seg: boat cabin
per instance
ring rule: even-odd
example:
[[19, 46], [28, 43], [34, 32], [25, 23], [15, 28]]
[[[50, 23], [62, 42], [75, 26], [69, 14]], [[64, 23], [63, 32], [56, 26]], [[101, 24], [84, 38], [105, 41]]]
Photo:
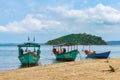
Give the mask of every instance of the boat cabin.
[[70, 44], [62, 44], [53, 46], [53, 50], [52, 50], [54, 54], [60, 54], [72, 51], [73, 50], [78, 50], [78, 45], [69, 43]]
[[25, 54], [31, 52], [33, 52], [37, 54], [38, 56], [40, 53], [40, 44], [36, 43], [28, 42], [27, 43], [19, 44], [18, 47], [19, 55]]

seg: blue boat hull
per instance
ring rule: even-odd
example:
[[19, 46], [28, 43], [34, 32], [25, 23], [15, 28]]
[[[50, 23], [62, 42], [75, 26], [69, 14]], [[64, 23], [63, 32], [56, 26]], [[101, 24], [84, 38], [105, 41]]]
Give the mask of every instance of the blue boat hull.
[[92, 58], [108, 58], [110, 53], [110, 51], [106, 51], [108, 52], [99, 53], [93, 54], [87, 54], [87, 57]]

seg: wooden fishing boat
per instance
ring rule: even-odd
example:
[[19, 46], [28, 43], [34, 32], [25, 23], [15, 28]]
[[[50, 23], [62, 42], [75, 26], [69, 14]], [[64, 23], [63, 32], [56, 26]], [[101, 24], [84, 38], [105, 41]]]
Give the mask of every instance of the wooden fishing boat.
[[26, 65], [37, 64], [40, 57], [40, 45], [38, 43], [32, 42], [25, 42], [27, 43], [19, 44], [18, 46], [19, 56], [18, 57], [20, 61], [23, 65]]
[[[72, 44], [62, 44], [64, 45], [59, 45], [53, 46], [53, 50], [52, 50], [55, 56], [56, 56], [56, 60], [69, 61], [74, 61], [77, 56], [78, 52], [79, 53], [78, 49], [78, 45]], [[66, 49], [67, 49], [67, 50], [66, 51]]]
[[84, 50], [84, 51], [88, 58], [108, 58], [111, 51], [108, 51], [100, 53], [96, 53], [95, 51], [91, 52], [87, 50]]

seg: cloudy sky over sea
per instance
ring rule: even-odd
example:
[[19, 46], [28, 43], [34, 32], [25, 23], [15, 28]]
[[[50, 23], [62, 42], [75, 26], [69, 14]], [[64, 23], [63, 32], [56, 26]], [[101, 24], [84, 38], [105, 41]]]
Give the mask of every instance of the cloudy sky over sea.
[[31, 40], [35, 35], [37, 42], [42, 43], [55, 38], [65, 35], [75, 33], [88, 33], [94, 35], [101, 36], [104, 40], [108, 41], [113, 40], [120, 40], [120, 0], [0, 0], [0, 43], [10, 43], [8, 42], [16, 43], [23, 42], [27, 41], [27, 37], [30, 36]]

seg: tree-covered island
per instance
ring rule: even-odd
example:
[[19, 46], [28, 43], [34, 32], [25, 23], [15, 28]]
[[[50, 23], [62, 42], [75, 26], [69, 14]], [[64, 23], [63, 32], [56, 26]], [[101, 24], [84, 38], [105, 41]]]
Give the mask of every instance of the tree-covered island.
[[71, 43], [75, 44], [88, 45], [88, 44], [93, 45], [106, 45], [107, 44], [106, 41], [102, 40], [102, 38], [98, 36], [93, 35], [85, 33], [81, 33], [83, 34], [71, 34], [60, 37], [52, 40], [47, 41], [46, 45], [47, 44], [51, 45], [58, 44]]

